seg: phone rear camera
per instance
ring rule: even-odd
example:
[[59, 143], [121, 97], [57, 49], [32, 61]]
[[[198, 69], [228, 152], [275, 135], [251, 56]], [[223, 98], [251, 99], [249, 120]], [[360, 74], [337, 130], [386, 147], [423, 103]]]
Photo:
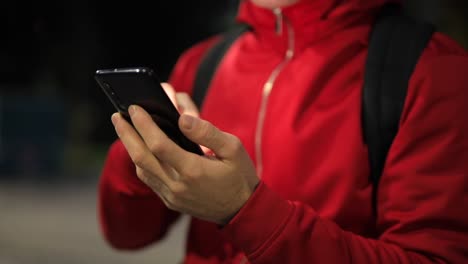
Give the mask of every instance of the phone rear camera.
[[119, 103], [119, 108], [122, 110], [127, 111], [127, 108], [129, 108], [125, 105], [121, 103]]
[[115, 96], [115, 92], [111, 89], [111, 86], [107, 83], [103, 83], [103, 86], [105, 90], [109, 93], [111, 94], [109, 95]]

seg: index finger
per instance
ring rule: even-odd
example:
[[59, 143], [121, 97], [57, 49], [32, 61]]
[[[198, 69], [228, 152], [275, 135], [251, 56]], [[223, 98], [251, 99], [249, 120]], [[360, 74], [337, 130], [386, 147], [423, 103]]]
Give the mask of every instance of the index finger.
[[153, 120], [149, 114], [142, 108], [133, 104], [129, 109], [131, 116], [132, 122], [138, 132], [141, 136], [149, 150], [160, 160], [166, 163], [175, 169], [180, 172], [190, 162], [194, 160], [198, 155], [186, 151], [179, 146], [166, 135]]
[[163, 183], [167, 185], [170, 183], [171, 179], [164, 173], [160, 163], [147, 147], [146, 145], [138, 134], [128, 122], [122, 117], [120, 113], [116, 113], [112, 115], [112, 121], [115, 127], [116, 132], [126, 149], [133, 162], [136, 166], [152, 172], [160, 178]]

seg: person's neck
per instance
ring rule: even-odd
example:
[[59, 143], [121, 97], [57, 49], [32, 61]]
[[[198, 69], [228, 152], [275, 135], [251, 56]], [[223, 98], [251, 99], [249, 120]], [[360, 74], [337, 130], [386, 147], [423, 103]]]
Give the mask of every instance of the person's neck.
[[289, 6], [298, 2], [300, 0], [247, 0], [250, 1], [256, 5], [264, 8], [268, 8], [271, 9], [284, 7]]

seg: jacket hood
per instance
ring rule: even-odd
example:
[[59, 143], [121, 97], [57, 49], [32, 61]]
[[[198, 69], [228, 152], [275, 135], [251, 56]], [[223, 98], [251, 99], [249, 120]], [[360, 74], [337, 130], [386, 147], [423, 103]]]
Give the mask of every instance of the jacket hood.
[[274, 41], [274, 36], [280, 36], [278, 30], [278, 14], [280, 14], [281, 21], [288, 24], [287, 28], [294, 30], [294, 35], [296, 48], [301, 48], [343, 29], [355, 26], [364, 25], [369, 25], [373, 20], [378, 11], [384, 5], [391, 2], [396, 3], [402, 2], [399, 0], [300, 0], [295, 4], [274, 10], [257, 6], [249, 0], [241, 0], [237, 20], [239, 22], [249, 24], [254, 32], [261, 38], [266, 38], [267, 42]]
[[[377, 9], [388, 3], [401, 3], [401, 0], [300, 0], [296, 3], [282, 8], [283, 12], [298, 15], [301, 13], [307, 16], [309, 21], [318, 21], [331, 19], [335, 19], [338, 17], [348, 16], [355, 13], [368, 13], [369, 11]], [[241, 0], [240, 5], [242, 10], [247, 7], [261, 9], [265, 11], [272, 11], [269, 9], [260, 7], [253, 4], [251, 0]], [[239, 19], [247, 19], [246, 14], [244, 12], [240, 12]]]

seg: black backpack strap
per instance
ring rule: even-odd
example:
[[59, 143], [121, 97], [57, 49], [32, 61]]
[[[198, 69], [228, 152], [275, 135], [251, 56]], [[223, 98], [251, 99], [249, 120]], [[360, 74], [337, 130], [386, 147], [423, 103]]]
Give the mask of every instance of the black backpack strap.
[[385, 7], [375, 23], [371, 34], [365, 71], [362, 105], [364, 140], [368, 147], [371, 179], [374, 185], [374, 206], [376, 202], [377, 188], [384, 166], [388, 151], [398, 130], [400, 118], [403, 108], [410, 78], [418, 61], [434, 32], [434, 27], [429, 24], [419, 22], [403, 14], [398, 5], [390, 5]]
[[198, 69], [196, 75], [193, 88], [193, 99], [195, 103], [198, 107], [200, 109], [204, 98], [206, 94], [213, 76], [216, 70], [224, 55], [230, 47], [235, 40], [246, 31], [250, 28], [245, 24], [237, 24], [229, 30], [223, 34], [222, 39], [211, 48], [207, 53], [202, 60]]

